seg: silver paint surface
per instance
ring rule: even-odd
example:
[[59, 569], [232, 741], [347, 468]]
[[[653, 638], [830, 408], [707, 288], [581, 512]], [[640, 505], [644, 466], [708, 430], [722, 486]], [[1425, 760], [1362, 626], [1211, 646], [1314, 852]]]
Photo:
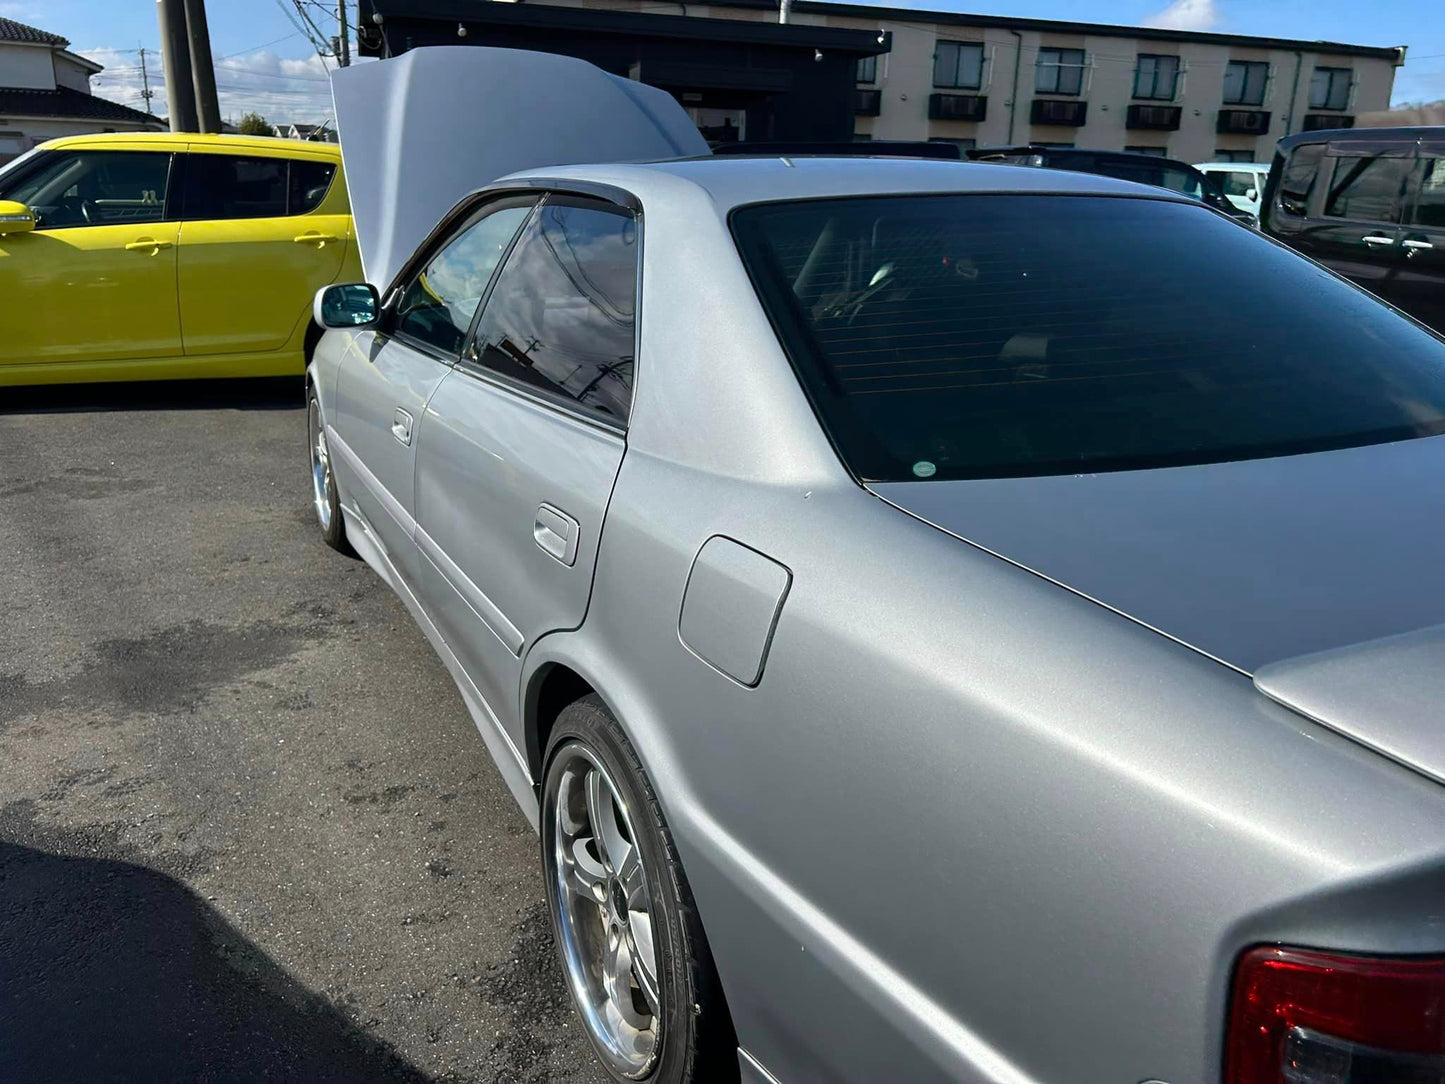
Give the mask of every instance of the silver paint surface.
[[[1377, 953], [1445, 952], [1445, 789], [1261, 693], [1244, 674], [1113, 609], [970, 544], [861, 488], [835, 458], [753, 292], [725, 224], [731, 208], [749, 201], [884, 192], [1052, 191], [1171, 198], [1118, 181], [1059, 172], [945, 162], [797, 159], [594, 166], [547, 170], [553, 181], [615, 185], [643, 207], [648, 240], [643, 252], [639, 352], [631, 424], [625, 442], [529, 416], [526, 401], [503, 388], [484, 393], [449, 377], [418, 424], [418, 516], [454, 517], [455, 531], [432, 536], [525, 636], [521, 658], [477, 628], [440, 632], [448, 585], [412, 594], [382, 550], [357, 546], [409, 602], [462, 690], [527, 815], [537, 818], [522, 751], [534, 735], [537, 685], [562, 665], [589, 682], [611, 708], [637, 749], [672, 828], [754, 1080], [761, 1065], [780, 1083], [877, 1081], [1115, 1084], [1152, 1078], [1194, 1084], [1220, 1080], [1228, 981], [1234, 960], [1246, 946], [1268, 941]], [[1208, 507], [1195, 514], [1173, 501], [1197, 539], [1181, 572], [1187, 584], [1161, 621], [1185, 622], [1203, 576], [1233, 578], [1231, 601], [1242, 612], [1228, 635], [1209, 643], [1242, 661], [1297, 649], [1310, 635], [1268, 607], [1291, 607], [1307, 597], [1248, 577], [1288, 541], [1322, 592], [1328, 563], [1361, 556], [1365, 567], [1339, 566], [1392, 587], [1358, 524], [1352, 548], [1303, 529], [1318, 522], [1331, 454], [1251, 470], [1166, 475]], [[753, 689], [717, 671], [682, 644], [678, 625], [683, 593], [698, 550], [722, 534], [792, 570], [765, 667]], [[1346, 504], [1403, 527], [1436, 507], [1414, 481], [1434, 452], [1423, 445], [1362, 454], [1340, 471]], [[1175, 483], [1124, 476], [1071, 491], [1070, 479], [1051, 481], [1090, 558], [1069, 572], [1097, 576], [1110, 540], [1121, 532], [1077, 512], [1084, 492], [1145, 530], [1154, 521], [1142, 504], [1167, 499]], [[355, 332], [329, 332], [316, 352], [326, 417], [364, 461], [373, 447], [335, 415], [337, 378], [388, 416], [394, 403], [384, 382], [349, 381], [368, 361]], [[540, 499], [572, 513], [583, 525], [577, 570], [543, 554], [530, 533]], [[1015, 526], [1044, 516], [1023, 484], [948, 529], [1008, 531], [1016, 551], [1028, 541]], [[1328, 622], [1332, 637], [1416, 619], [1434, 604], [1400, 599], [1410, 616], [1376, 612]], [[1143, 562], [1129, 608], [1173, 591], [1163, 557]], [[350, 532], [359, 481], [337, 469]], [[481, 499], [497, 512], [486, 525], [464, 519], [465, 505]], [[1226, 506], [1241, 495], [1262, 519], [1254, 528]], [[1111, 573], [1112, 607], [1124, 608], [1129, 577]], [[1031, 554], [1058, 562], [1060, 528]], [[1118, 565], [1141, 564], [1140, 545], [1118, 551]], [[941, 494], [935, 516], [969, 503]], [[1300, 626], [1320, 623], [1316, 608], [1292, 615]], [[585, 561], [591, 586], [571, 584]]]
[[1411, 765], [1445, 783], [1445, 742], [1442, 738], [1442, 724], [1445, 720], [1445, 624], [1431, 628], [1278, 662], [1258, 670], [1253, 677], [1257, 688], [1271, 698], [1402, 763]]

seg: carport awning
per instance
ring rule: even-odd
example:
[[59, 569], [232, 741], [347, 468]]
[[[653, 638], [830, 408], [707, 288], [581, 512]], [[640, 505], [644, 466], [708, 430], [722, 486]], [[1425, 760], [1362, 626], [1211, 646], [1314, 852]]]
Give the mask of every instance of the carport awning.
[[[877, 31], [815, 25], [630, 12], [524, 3], [502, 3], [473, 0], [361, 0], [360, 13], [363, 26], [380, 25], [384, 33], [388, 23], [440, 22], [455, 26], [527, 27], [542, 30], [568, 30], [599, 34], [615, 34], [637, 39], [689, 40], [840, 52], [864, 57], [889, 52], [891, 35]], [[362, 39], [362, 55], [384, 55], [381, 48]]]
[[668, 88], [684, 87], [702, 90], [742, 90], [769, 93], [782, 93], [791, 90], [793, 85], [793, 73], [786, 69], [763, 67], [744, 67], [720, 65], [701, 65], [646, 58], [631, 67], [629, 78], [654, 86]]

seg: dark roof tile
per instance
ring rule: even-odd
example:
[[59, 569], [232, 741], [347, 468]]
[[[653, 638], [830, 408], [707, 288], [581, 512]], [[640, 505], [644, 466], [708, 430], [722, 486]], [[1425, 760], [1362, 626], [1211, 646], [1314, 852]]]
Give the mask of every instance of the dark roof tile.
[[0, 17], [0, 41], [33, 43], [55, 45], [65, 49], [69, 44], [68, 39], [11, 19]]
[[31, 116], [64, 117], [135, 122], [144, 121], [160, 123], [158, 118], [130, 107], [72, 89], [63, 87], [55, 90], [40, 90], [0, 88], [0, 116]]

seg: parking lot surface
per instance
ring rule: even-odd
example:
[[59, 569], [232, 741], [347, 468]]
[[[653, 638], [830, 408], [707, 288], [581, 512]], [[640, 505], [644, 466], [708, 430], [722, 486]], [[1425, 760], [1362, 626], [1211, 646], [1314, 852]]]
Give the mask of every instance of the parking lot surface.
[[326, 549], [312, 527], [299, 381], [0, 391], [0, 968], [0, 1060], [7, 1080], [600, 1081], [555, 964], [534, 836], [500, 781], [448, 675], [401, 604], [365, 565]]

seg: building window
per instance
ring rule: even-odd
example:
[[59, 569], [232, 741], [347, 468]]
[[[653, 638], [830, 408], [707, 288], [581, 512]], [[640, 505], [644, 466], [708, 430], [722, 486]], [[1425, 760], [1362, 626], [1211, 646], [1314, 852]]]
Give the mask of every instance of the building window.
[[1077, 95], [1081, 94], [1085, 59], [1084, 51], [1077, 49], [1040, 49], [1036, 69], [1036, 92], [1063, 95]]
[[1264, 102], [1269, 75], [1269, 66], [1268, 62], [1230, 61], [1227, 66], [1224, 81], [1223, 104], [1260, 105]]
[[1220, 162], [1254, 162], [1254, 152], [1249, 150], [1221, 149], [1214, 151], [1213, 160]]
[[1127, 145], [1123, 148], [1126, 152], [1161, 157], [1168, 157], [1166, 146], [1139, 145]]
[[1139, 54], [1135, 75], [1133, 96], [1140, 99], [1172, 101], [1176, 96], [1179, 67], [1179, 58], [1174, 56]]
[[934, 59], [934, 86], [943, 88], [978, 89], [982, 86], [983, 44], [941, 41], [937, 43]]
[[1347, 110], [1351, 85], [1352, 70], [1347, 68], [1315, 67], [1310, 86], [1309, 108], [1339, 111]]
[[860, 84], [871, 84], [877, 82], [877, 67], [878, 57], [874, 55], [860, 58], [857, 63], [856, 74], [856, 82]]

